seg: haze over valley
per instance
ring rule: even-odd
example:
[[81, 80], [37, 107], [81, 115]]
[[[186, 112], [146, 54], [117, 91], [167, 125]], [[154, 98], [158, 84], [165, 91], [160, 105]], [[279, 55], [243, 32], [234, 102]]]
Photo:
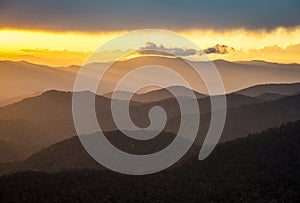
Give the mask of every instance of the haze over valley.
[[99, 202], [103, 203], [144, 202], [188, 202], [300, 202], [300, 22], [300, 0], [248, 1], [198, 1], [194, 0], [180, 1], [136, 0], [114, 1], [99, 0], [95, 1], [65, 0], [38, 1], [33, 0], [0, 0], [0, 202]]

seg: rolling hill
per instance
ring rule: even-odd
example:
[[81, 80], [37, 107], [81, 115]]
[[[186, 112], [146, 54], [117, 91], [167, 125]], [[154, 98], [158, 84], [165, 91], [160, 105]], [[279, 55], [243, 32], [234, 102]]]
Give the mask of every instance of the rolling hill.
[[[208, 97], [205, 95], [182, 86], [170, 86], [172, 87], [168, 87], [168, 89], [164, 88], [161, 88], [157, 90], [149, 91], [145, 93], [134, 93], [131, 99], [134, 101], [139, 102], [149, 102], [147, 103], [154, 102], [158, 102], [162, 100], [169, 99], [174, 97], [168, 90], [174, 91], [176, 95], [180, 97], [189, 97], [190, 93], [194, 93], [197, 99]], [[129, 96], [133, 93], [122, 91], [118, 91], [114, 92], [116, 100], [117, 99], [123, 100], [129, 98]], [[108, 93], [103, 95], [104, 96], [108, 98], [112, 98], [112, 93]]]
[[[287, 95], [283, 95], [274, 93], [265, 93], [261, 94], [255, 97], [256, 98], [262, 99], [265, 100], [270, 100], [268, 101], [280, 99], [285, 97]], [[298, 93], [299, 92], [295, 93], [298, 94]]]
[[12, 102], [16, 101], [11, 98], [23, 97], [21, 95], [30, 95], [34, 94], [38, 92], [43, 92], [50, 89], [66, 90], [71, 90], [77, 73], [67, 68], [57, 67], [52, 67], [43, 65], [33, 64], [28, 62], [22, 61], [18, 62], [6, 61], [0, 61], [0, 90], [2, 98], [1, 102], [5, 101], [3, 100], [12, 99]]
[[[273, 127], [291, 121], [295, 121], [300, 119], [300, 95], [296, 95], [272, 101], [257, 103], [235, 107], [227, 109], [227, 113], [225, 125], [223, 131], [220, 142], [222, 142], [236, 139], [242, 136], [246, 136], [249, 134], [259, 132], [265, 129]], [[202, 115], [199, 128], [199, 136], [198, 144], [201, 144], [208, 129], [210, 122], [210, 114], [209, 112]], [[179, 123], [181, 117], [175, 117], [170, 120], [165, 129], [165, 131], [174, 133], [177, 132], [177, 127], [172, 123]]]
[[257, 97], [262, 95], [265, 94], [269, 94], [288, 95], [294, 95], [299, 93], [300, 85], [300, 83], [294, 83], [292, 84], [268, 84], [258, 85], [250, 87], [237, 91], [237, 93], [244, 95], [253, 97]]
[[[0, 138], [4, 139], [15, 144], [27, 145], [30, 147], [20, 147], [21, 155], [19, 158], [24, 158], [33, 152], [42, 148], [76, 135], [72, 117], [72, 93], [52, 90], [44, 93], [38, 96], [28, 98], [16, 103], [0, 108], [0, 131], [1, 133]], [[160, 106], [165, 109], [169, 119], [179, 115], [178, 103], [174, 97], [169, 98], [155, 102], [147, 102], [143, 103], [135, 102], [131, 102], [130, 108], [133, 120], [140, 127], [146, 126], [150, 122], [147, 115], [152, 106]], [[99, 120], [104, 131], [108, 131], [117, 130], [112, 117], [110, 107], [110, 99], [100, 96], [96, 96], [96, 112]], [[233, 107], [262, 102], [262, 100], [236, 94], [231, 94], [227, 96], [228, 106]], [[207, 97], [198, 100], [201, 113], [210, 112], [210, 99]], [[80, 92], [84, 96], [92, 96], [92, 93], [86, 92]], [[165, 92], [161, 90], [155, 93], [158, 98], [160, 92], [164, 96]], [[2, 162], [9, 159], [2, 158], [0, 162]], [[187, 101], [191, 98], [185, 98]], [[173, 125], [177, 125], [175, 122]]]
[[[0, 73], [1, 79], [0, 81], [1, 101], [9, 101], [10, 98], [17, 98], [23, 95], [31, 95], [37, 92], [44, 92], [51, 89], [55, 89], [65, 91], [72, 91], [76, 75], [80, 67], [76, 66], [64, 67], [52, 67], [39, 64], [34, 64], [24, 61], [15, 62], [9, 61], [0, 61]], [[221, 75], [226, 93], [234, 92], [243, 88], [264, 83], [284, 83], [299, 82], [300, 74], [300, 65], [296, 64], [277, 64], [265, 62], [256, 63], [252, 62], [230, 62], [222, 60], [215, 60], [214, 63]], [[123, 75], [132, 69], [147, 65], [170, 67], [173, 71], [174, 70], [187, 80], [196, 91], [207, 95], [207, 91], [203, 82], [191, 69], [188, 65], [179, 59], [173, 58], [174, 59], [163, 57], [145, 56], [114, 63], [111, 69], [103, 79], [101, 87], [97, 93], [99, 95], [112, 92], [115, 85]], [[91, 68], [90, 73], [91, 78], [95, 78], [96, 72], [100, 73], [104, 71], [105, 63], [94, 63], [87, 66]], [[201, 72], [206, 73], [211, 68], [211, 64], [206, 62], [194, 62], [190, 61], [190, 63], [198, 67]], [[144, 75], [138, 75], [134, 79], [127, 82], [123, 89], [130, 90], [141, 78], [145, 78]], [[154, 71], [150, 74], [158, 80], [168, 81], [168, 77]], [[182, 84], [173, 84], [177, 86]]]
[[[203, 161], [198, 161], [196, 156], [183, 164], [166, 170], [159, 173], [145, 176], [128, 176], [105, 170], [93, 170], [93, 165], [81, 159], [75, 160], [90, 169], [70, 170], [52, 173], [29, 171], [0, 176], [0, 185], [1, 191], [0, 200], [4, 202], [19, 201], [41, 201], [45, 199], [49, 201], [74, 201], [81, 199], [92, 201], [118, 201], [129, 202], [140, 200], [147, 202], [152, 202], [156, 200], [176, 202], [250, 202], [254, 201], [263, 202], [297, 202], [299, 198], [299, 189], [300, 139], [300, 121], [289, 123], [273, 129], [269, 129], [260, 133], [218, 145], [210, 156]], [[52, 154], [52, 157], [40, 155], [40, 158], [49, 158], [53, 160], [48, 163], [50, 168], [60, 162], [55, 162], [55, 158], [60, 159], [53, 150], [60, 152], [64, 156], [74, 150], [71, 145], [79, 141], [74, 139], [46, 149], [44, 153]], [[45, 159], [40, 161], [45, 163]]]
[[[66, 139], [76, 135], [75, 127], [73, 123], [71, 106], [72, 96], [71, 92], [48, 91], [39, 96], [29, 98], [17, 103], [4, 107], [0, 108], [0, 118], [2, 121], [0, 126], [1, 138], [15, 144], [28, 145], [22, 152], [18, 160], [24, 158], [42, 148]], [[231, 140], [237, 138], [241, 135], [245, 136], [247, 134], [260, 131], [266, 128], [275, 126], [285, 122], [292, 121], [300, 118], [298, 111], [299, 105], [299, 96], [292, 97], [268, 102], [259, 99], [236, 94], [227, 94], [228, 114], [228, 118], [225, 127], [222, 141]], [[145, 127], [149, 124], [148, 113], [150, 108], [157, 105], [163, 107], [166, 111], [169, 119], [165, 128], [166, 132], [176, 133], [180, 123], [178, 106], [177, 102], [173, 97], [162, 101], [147, 103], [132, 102], [130, 106], [131, 114], [133, 120], [138, 127]], [[96, 96], [96, 112], [99, 120], [104, 131], [113, 131], [117, 130], [112, 118], [110, 108], [110, 99], [100, 96]], [[204, 135], [207, 129], [210, 118], [210, 102], [209, 98], [198, 99], [199, 105], [202, 114], [199, 134]], [[92, 93], [85, 92], [78, 93], [88, 96]], [[2, 161], [11, 159], [3, 157]]]
[[[97, 163], [85, 150], [79, 140], [77, 136], [76, 136], [54, 144], [48, 147], [46, 147], [30, 156], [23, 161], [17, 163], [11, 164], [12, 168], [10, 170], [18, 171], [35, 170], [46, 171], [51, 172], [63, 170], [88, 168], [99, 169], [103, 170], [105, 168]], [[105, 133], [108, 140], [120, 149], [127, 152], [137, 154], [145, 154], [152, 153], [158, 151], [162, 149], [166, 146], [173, 140], [176, 135], [169, 133], [162, 132], [155, 138], [149, 141], [138, 141], [131, 139], [127, 138], [124, 134], [119, 131], [113, 131]], [[0, 171], [1, 174], [1, 168]]]

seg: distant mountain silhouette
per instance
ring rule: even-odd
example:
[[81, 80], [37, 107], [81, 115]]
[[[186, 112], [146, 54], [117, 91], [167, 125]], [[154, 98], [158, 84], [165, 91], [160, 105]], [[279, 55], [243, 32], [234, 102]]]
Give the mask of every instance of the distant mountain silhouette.
[[52, 139], [51, 133], [47, 132], [43, 125], [37, 124], [23, 119], [9, 120], [0, 119], [0, 133], [1, 131], [0, 140], [0, 162], [10, 162], [23, 159], [24, 157], [28, 156], [33, 152], [38, 150], [43, 147], [48, 146]]
[[[227, 109], [227, 113], [225, 125], [221, 138], [220, 142], [222, 142], [236, 139], [242, 136], [246, 136], [249, 134], [259, 132], [265, 129], [273, 127], [291, 121], [295, 121], [300, 119], [300, 95], [296, 95], [272, 101], [263, 102], [240, 106], [232, 108]], [[199, 130], [199, 136], [198, 144], [201, 144], [208, 129], [210, 122], [210, 114], [209, 112], [202, 115]], [[165, 131], [174, 133], [177, 132], [176, 126], [171, 124], [180, 122], [180, 117], [175, 117], [170, 120], [168, 125], [166, 126]]]
[[34, 94], [38, 92], [43, 92], [50, 89], [66, 90], [70, 90], [73, 88], [74, 82], [76, 75], [76, 71], [66, 68], [60, 67], [52, 67], [44, 65], [34, 64], [28, 62], [22, 61], [18, 62], [6, 61], [0, 61], [0, 75], [6, 77], [1, 77], [0, 86], [0, 90], [2, 98], [0, 102], [8, 99], [22, 97], [22, 95], [30, 95]]
[[[23, 149], [21, 158], [24, 158], [37, 150], [75, 135], [76, 133], [72, 117], [72, 93], [52, 90], [44, 93], [38, 96], [25, 99], [17, 103], [0, 108], [0, 118], [4, 121], [0, 127], [0, 131], [4, 133], [0, 137], [16, 144], [23, 144], [31, 146]], [[178, 104], [175, 98], [171, 97], [157, 102], [147, 102], [143, 103], [135, 102], [131, 102], [130, 108], [133, 120], [140, 127], [145, 127], [149, 124], [148, 113], [152, 106], [160, 106], [166, 110], [169, 119], [180, 115]], [[110, 99], [100, 96], [96, 96], [96, 111], [103, 130], [108, 131], [118, 130], [112, 118], [110, 107]], [[232, 107], [261, 102], [264, 100], [258, 99], [236, 94], [229, 94], [227, 98], [228, 107]], [[198, 99], [200, 110], [203, 114], [210, 111], [210, 100], [207, 96], [206, 98]], [[165, 91], [161, 90], [155, 93], [157, 95], [161, 94], [165, 95]], [[79, 93], [86, 96], [92, 95], [92, 93], [86, 92]], [[178, 123], [169, 124], [171, 125], [178, 126]], [[187, 101], [192, 98], [184, 97]], [[8, 159], [0, 160], [0, 162]]]
[[269, 94], [289, 95], [294, 95], [299, 93], [300, 85], [300, 83], [293, 83], [291, 84], [266, 84], [258, 85], [250, 87], [237, 91], [237, 93], [248, 96], [255, 97], [259, 96], [260, 95], [268, 93]]
[[19, 144], [16, 144], [6, 140], [2, 139], [0, 139], [0, 162], [4, 163], [7, 162], [12, 162], [17, 160], [21, 160], [24, 155], [22, 153], [25, 151], [27, 151], [26, 147]]
[[[80, 169], [87, 168], [104, 169], [104, 167], [98, 164], [85, 150], [79, 140], [77, 136], [69, 138], [58, 143], [54, 144], [39, 151], [30, 156], [23, 161], [15, 164], [11, 164], [12, 170], [39, 170], [52, 172], [61, 170]], [[157, 138], [150, 141], [137, 141], [132, 139], [128, 139], [128, 137], [119, 131], [115, 131], [111, 132], [107, 132], [106, 136], [109, 140], [112, 143], [120, 149], [127, 152], [137, 154], [147, 154], [152, 153], [158, 151], [162, 149], [166, 146], [173, 140], [176, 135], [169, 133], [162, 132]], [[1, 166], [0, 168], [0, 174], [1, 172]]]
[[[1, 134], [1, 138], [16, 145], [29, 146], [24, 148], [20, 148], [22, 153], [17, 160], [24, 158], [42, 148], [76, 135], [72, 117], [72, 111], [71, 107], [72, 97], [72, 92], [62, 92], [52, 90], [35, 97], [29, 98], [8, 106], [0, 108], [0, 117], [3, 121], [3, 125], [0, 125], [0, 131], [5, 133]], [[228, 112], [227, 119], [223, 135], [221, 141], [231, 140], [248, 134], [260, 131], [266, 128], [275, 126], [285, 122], [296, 120], [300, 118], [298, 111], [300, 103], [299, 96], [285, 98], [275, 101], [266, 102], [262, 100], [237, 94], [229, 94], [227, 97]], [[146, 127], [149, 123], [148, 113], [150, 108], [158, 105], [165, 109], [169, 118], [165, 128], [166, 132], [176, 133], [180, 124], [179, 111], [177, 101], [173, 97], [162, 101], [147, 103], [131, 102], [130, 108], [132, 118], [136, 125], [140, 127]], [[111, 115], [110, 106], [110, 99], [100, 96], [96, 96], [96, 112], [102, 128], [105, 131], [113, 131], [118, 130]], [[200, 133], [201, 140], [207, 129], [210, 119], [210, 101], [209, 97], [198, 99], [200, 110], [202, 114], [201, 118]], [[9, 160], [14, 161], [13, 159], [3, 157], [1, 161]], [[84, 94], [88, 95], [93, 94], [88, 92], [82, 92], [78, 94]], [[183, 98], [188, 100], [191, 98]]]
[[[141, 200], [145, 202], [151, 202], [159, 200], [163, 202], [291, 202], [297, 202], [299, 195], [298, 186], [299, 182], [300, 132], [300, 122], [288, 123], [277, 128], [269, 129], [257, 134], [253, 134], [246, 137], [218, 145], [209, 157], [203, 161], [197, 160], [197, 151], [191, 152], [193, 156], [183, 163], [156, 174], [144, 176], [128, 176], [112, 172], [96, 166], [92, 160], [87, 161], [85, 155], [78, 156], [81, 152], [75, 151], [80, 145], [78, 139], [72, 138], [48, 148], [36, 154], [36, 162], [31, 162], [31, 169], [39, 170], [40, 163], [47, 163], [43, 167], [51, 170], [59, 164], [67, 169], [56, 173], [34, 172], [20, 172], [0, 177], [0, 202], [41, 201], [46, 199], [50, 201], [76, 201], [80, 199], [105, 202], [106, 200], [113, 202], [117, 201], [130, 202]], [[65, 159], [66, 164], [60, 161], [63, 157], [68, 157], [74, 160], [73, 165], [67, 165], [72, 161]], [[7, 172], [17, 165], [0, 167]], [[71, 156], [71, 152], [75, 152], [75, 157]], [[79, 168], [73, 167], [75, 162]], [[90, 168], [83, 171], [83, 167]]]
[[[268, 101], [280, 99], [284, 97], [286, 97], [286, 95], [284, 95], [273, 93], [264, 93], [262, 94], [261, 94], [255, 97], [256, 98], [262, 99], [265, 100], [270, 100]], [[297, 92], [296, 94], [298, 94]]]
[[[19, 158], [23, 158], [40, 149], [49, 145], [73, 136], [76, 134], [72, 118], [72, 93], [70, 92], [48, 91], [39, 96], [28, 98], [14, 104], [3, 107], [0, 108], [0, 117], [1, 121], [0, 124], [1, 138], [13, 143], [16, 145], [21, 144], [29, 147], [24, 148]], [[109, 105], [110, 100], [98, 95], [96, 101], [101, 100], [99, 103]], [[98, 107], [97, 112], [105, 111], [102, 107]], [[90, 95], [92, 93], [82, 92], [80, 94]], [[1, 163], [4, 159], [0, 159]]]
[[[54, 120], [58, 119], [61, 120], [68, 119], [72, 117], [71, 105], [72, 99], [72, 92], [66, 92], [54, 90], [50, 90], [38, 96], [25, 99], [20, 102], [7, 106], [0, 108], [0, 118], [5, 119], [23, 119], [33, 121], [50, 120]], [[146, 93], [141, 95], [143, 97], [148, 97], [147, 94], [150, 94], [149, 98], [153, 93], [157, 97], [155, 102], [145, 102], [148, 104], [142, 104], [134, 101], [130, 103], [137, 108], [149, 107], [156, 105], [160, 105], [166, 109], [170, 108], [174, 110], [176, 107], [177, 103], [175, 98], [168, 94], [166, 90], [156, 90], [158, 91]], [[227, 94], [227, 101], [229, 108], [248, 104], [255, 103], [263, 102], [264, 100], [259, 99], [241, 95], [239, 94]], [[95, 103], [97, 108], [95, 112], [106, 112], [110, 110], [110, 99], [103, 96], [97, 95]], [[199, 98], [198, 100], [200, 108], [205, 112], [209, 111], [210, 107], [210, 101], [209, 97]], [[83, 92], [79, 93], [82, 94], [86, 94], [88, 95], [93, 93]], [[189, 101], [190, 98], [183, 96], [181, 97]], [[183, 88], [184, 90], [191, 91], [190, 89]], [[196, 93], [200, 97], [201, 97], [201, 93]], [[96, 105], [101, 103], [101, 106]], [[160, 94], [162, 98], [159, 99]], [[186, 95], [183, 92], [182, 95]]]
[[285, 65], [287, 65], [291, 66], [298, 67], [299, 64], [298, 63], [294, 63], [282, 64], [274, 62], [269, 62], [262, 60], [251, 60], [249, 61], [234, 61], [235, 63], [242, 64], [254, 65], [263, 66], [277, 67], [281, 67]]
[[[160, 89], [151, 91], [144, 93], [137, 93], [133, 94], [132, 99], [133, 101], [140, 102], [156, 102], [174, 97], [166, 88], [162, 88]], [[197, 99], [207, 97], [207, 95], [205, 95], [182, 86], [173, 86], [167, 88], [175, 92], [177, 96], [184, 97], [189, 97], [190, 93], [194, 93]], [[116, 91], [115, 93], [114, 91], [115, 97], [116, 98], [121, 100], [124, 99], [129, 98], [129, 96], [133, 93], [122, 91]], [[112, 98], [112, 93], [108, 93], [103, 95], [104, 96], [108, 98]]]
[[37, 92], [32, 94], [27, 95], [23, 95], [15, 97], [9, 98], [4, 100], [0, 100], [0, 107], [6, 106], [12, 104], [23, 100], [24, 99], [31, 97], [37, 96], [43, 93]]
[[[18, 97], [22, 95], [30, 95], [36, 92], [44, 92], [50, 89], [56, 89], [66, 91], [72, 91], [77, 73], [80, 67], [76, 66], [62, 67], [54, 67], [38, 64], [34, 64], [23, 61], [18, 62], [6, 61], [0, 61], [0, 75], [6, 75], [0, 80], [1, 101], [11, 98]], [[236, 91], [242, 88], [265, 83], [286, 83], [299, 82], [300, 74], [300, 64], [280, 64], [264, 62], [230, 62], [223, 60], [215, 60], [214, 63], [219, 71], [223, 81], [225, 89], [227, 93]], [[145, 56], [114, 63], [110, 70], [102, 80], [98, 94], [108, 93], [114, 91], [114, 86], [124, 74], [131, 70], [145, 65], [164, 66], [174, 70], [188, 81], [195, 90], [203, 94], [207, 94], [207, 90], [202, 79], [198, 77], [188, 64], [177, 58], [172, 58], [153, 56]], [[90, 74], [92, 79], [99, 73], [103, 73], [107, 63], [93, 63], [86, 66], [91, 68]], [[206, 73], [211, 67], [211, 63], [207, 62], [195, 62], [189, 61], [189, 63], [197, 66], [200, 72]], [[141, 74], [134, 79], [128, 82], [124, 88], [128, 90], [135, 85], [137, 81], [144, 80], [145, 75]], [[168, 77], [162, 74], [152, 73], [159, 80], [168, 80]]]
[[[3, 119], [3, 125], [0, 125], [1, 132], [7, 132], [1, 135], [1, 138], [16, 144], [23, 144], [30, 141], [29, 147], [23, 148], [21, 155], [17, 160], [24, 158], [30, 154], [42, 148], [76, 135], [72, 117], [72, 111], [71, 106], [72, 96], [71, 92], [49, 91], [37, 97], [29, 98], [15, 104], [0, 108], [0, 119]], [[262, 130], [266, 127], [276, 126], [282, 122], [292, 121], [298, 118], [297, 110], [291, 111], [291, 109], [297, 108], [299, 103], [293, 103], [293, 105], [282, 104], [280, 112], [286, 110], [281, 119], [274, 109], [269, 103], [264, 103], [257, 107], [263, 109], [260, 111], [255, 110], [256, 104], [265, 101], [237, 94], [230, 94], [226, 96], [229, 109], [228, 116], [229, 121], [226, 123], [225, 134], [224, 140], [236, 139], [239, 135], [244, 135]], [[149, 123], [148, 114], [150, 107], [160, 105], [166, 110], [169, 119], [166, 126], [165, 130], [176, 134], [180, 121], [178, 117], [179, 111], [177, 101], [173, 98], [169, 98], [158, 102], [144, 103], [131, 103], [130, 107], [132, 114], [133, 121], [140, 127], [146, 127]], [[108, 131], [117, 130], [112, 118], [110, 108], [110, 99], [100, 96], [96, 96], [96, 111], [103, 130]], [[203, 115], [201, 119], [204, 124], [201, 124], [203, 131], [199, 134], [204, 134], [205, 130], [210, 119], [210, 102], [209, 98], [198, 99], [200, 109]], [[259, 121], [256, 127], [246, 122], [240, 115], [251, 115], [251, 119]], [[263, 111], [268, 111], [264, 116], [260, 115]], [[0, 161], [12, 160], [8, 158], [4, 158]], [[87, 92], [83, 92], [79, 94], [92, 94]], [[253, 107], [248, 107], [249, 104], [253, 104]], [[264, 122], [259, 118], [265, 118]], [[19, 119], [19, 122], [12, 122]], [[7, 123], [13, 123], [8, 125]]]

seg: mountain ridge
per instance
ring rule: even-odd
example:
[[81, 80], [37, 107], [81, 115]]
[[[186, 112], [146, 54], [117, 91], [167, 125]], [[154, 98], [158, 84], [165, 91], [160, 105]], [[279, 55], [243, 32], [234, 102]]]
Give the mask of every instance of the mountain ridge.
[[[149, 203], [156, 199], [175, 202], [219, 201], [223, 200], [248, 202], [249, 201], [260, 201], [264, 202], [275, 201], [284, 202], [288, 201], [297, 202], [298, 196], [298, 174], [300, 151], [299, 144], [300, 120], [292, 123], [287, 123], [276, 128], [268, 129], [256, 134], [218, 145], [207, 159], [201, 161], [197, 160], [197, 150], [193, 152], [187, 162], [178, 163], [173, 167], [159, 173], [146, 176], [127, 176], [106, 170], [101, 167], [95, 167], [84, 160], [76, 160], [87, 168], [69, 168], [56, 172], [44, 172], [40, 170], [28, 171], [16, 170], [10, 174], [0, 176], [0, 186], [2, 190], [1, 201], [20, 200], [26, 201], [44, 199], [55, 201], [64, 201], [77, 200], [81, 198], [98, 201], [108, 199], [112, 201], [122, 200], [131, 201], [135, 199], [142, 199]], [[8, 173], [16, 166], [10, 165], [6, 166], [0, 165], [2, 174], [4, 172]]]
[[[29, 95], [35, 92], [43, 92], [50, 89], [55, 89], [67, 91], [73, 90], [74, 82], [78, 71], [80, 67], [76, 66], [62, 67], [54, 67], [26, 62], [0, 61], [0, 75], [6, 75], [0, 82], [1, 100], [17, 97], [21, 95]], [[226, 93], [234, 92], [243, 88], [263, 83], [286, 83], [299, 82], [300, 74], [300, 65], [280, 64], [275, 66], [271, 63], [267, 65], [257, 65], [241, 64], [219, 60], [215, 60], [215, 64], [223, 80]], [[114, 64], [109, 78], [105, 77], [103, 81], [103, 92], [97, 92], [97, 94], [112, 92], [114, 88], [111, 85], [118, 81], [119, 76], [129, 70], [133, 67], [139, 67], [146, 64], [150, 64], [156, 62], [155, 57], [145, 57], [143, 58], [131, 59], [130, 61], [118, 62]], [[161, 64], [156, 65], [164, 65], [174, 70], [186, 78], [186, 79], [197, 92], [207, 94], [206, 85], [195, 76], [186, 65], [178, 60], [161, 58]], [[93, 71], [103, 71], [103, 64], [99, 64], [99, 66], [87, 65]], [[205, 62], [198, 62], [201, 71], [206, 71], [207, 66]], [[164, 77], [158, 74], [155, 74], [158, 80], [162, 79], [166, 79], [169, 77]], [[129, 81], [128, 87], [134, 86], [136, 81]], [[6, 87], [10, 87], [10, 92]], [[113, 70], [118, 70], [117, 72]]]

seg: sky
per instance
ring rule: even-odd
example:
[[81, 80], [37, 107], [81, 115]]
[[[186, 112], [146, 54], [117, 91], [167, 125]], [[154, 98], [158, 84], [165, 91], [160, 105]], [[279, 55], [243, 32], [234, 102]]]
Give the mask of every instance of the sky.
[[[183, 1], [159, 0], [131, 1], [99, 0], [84, 1], [74, 0], [53, 0], [49, 1], [31, 0], [24, 1], [20, 0], [0, 0], [0, 60], [23, 60], [56, 66], [81, 65], [90, 54], [102, 44], [120, 35], [139, 29], [161, 29], [173, 31], [192, 41], [209, 54], [210, 59], [223, 59], [231, 61], [250, 60], [262, 60], [280, 63], [300, 63], [300, 0], [276, 0], [272, 1], [262, 0], [243, 1], [231, 0], [227, 1], [215, 0], [207, 1], [191, 0]], [[163, 42], [159, 44], [153, 42], [158, 50], [162, 47], [168, 49], [188, 49], [188, 47], [175, 47], [170, 44]], [[124, 51], [121, 44], [118, 50], [108, 50], [102, 53], [107, 57], [107, 62], [111, 59], [116, 51]], [[132, 42], [132, 49], [139, 51], [149, 43], [136, 44]], [[196, 59], [196, 56], [188, 56], [192, 59]], [[201, 50], [194, 50], [198, 55]]]

